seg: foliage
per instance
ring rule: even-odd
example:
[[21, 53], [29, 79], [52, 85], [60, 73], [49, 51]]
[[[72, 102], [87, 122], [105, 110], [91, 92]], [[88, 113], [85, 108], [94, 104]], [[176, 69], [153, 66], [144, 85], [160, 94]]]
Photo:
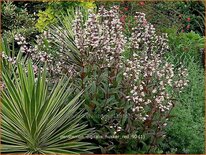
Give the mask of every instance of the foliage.
[[93, 2], [50, 2], [47, 7], [46, 10], [42, 11], [39, 11], [38, 16], [39, 18], [36, 24], [36, 28], [41, 32], [43, 32], [48, 26], [53, 24], [59, 20], [56, 18], [62, 18], [62, 14], [68, 13], [66, 12], [74, 7], [78, 7], [89, 8], [95, 8], [95, 6]]
[[[174, 27], [178, 29], [178, 31], [186, 32], [190, 32], [191, 30], [201, 35], [202, 37], [204, 34], [204, 27], [205, 29], [204, 22], [204, 16], [205, 5], [204, 1], [193, 1], [189, 0], [189, 1], [172, 2], [164, 1], [149, 1], [127, 2], [128, 1], [120, 2], [98, 2], [97, 4], [98, 6], [102, 5], [102, 4], [107, 6], [108, 7], [114, 5], [118, 5], [122, 11], [122, 17], [125, 17], [126, 19], [130, 19], [131, 15], [132, 17], [135, 12], [142, 12], [146, 14], [147, 15], [147, 19], [158, 29], [156, 30], [161, 32], [162, 28], [170, 28], [176, 26]], [[133, 20], [132, 21], [131, 19], [129, 24], [131, 24]]]
[[[205, 91], [204, 87], [205, 83], [204, 78], [204, 72], [203, 68], [200, 68], [198, 64], [194, 62], [193, 58], [188, 59], [188, 70], [189, 74], [188, 78], [190, 82], [189, 86], [186, 88], [182, 94], [176, 97], [178, 101], [177, 105], [172, 113], [173, 116], [168, 123], [168, 126], [166, 130], [166, 138], [162, 144], [162, 149], [163, 147], [164, 152], [171, 153], [178, 153], [176, 154], [185, 153], [191, 153], [200, 154], [204, 152], [204, 112]], [[175, 61], [180, 58], [176, 57], [172, 57]]]
[[41, 33], [49, 24], [54, 23], [58, 20], [55, 18], [55, 13], [50, 6], [49, 8], [48, 8], [44, 11], [39, 11], [38, 16], [39, 18], [36, 24], [36, 27]]
[[192, 30], [193, 31], [201, 35], [202, 36], [204, 36], [205, 24], [205, 12], [204, 14], [205, 6], [205, 2], [203, 1], [189, 1], [185, 2], [180, 2], [176, 4], [174, 9], [178, 9], [177, 10], [179, 14], [179, 17], [181, 21], [182, 25], [181, 30], [184, 32], [188, 32]]
[[38, 11], [39, 10], [45, 10], [45, 9], [47, 5], [47, 3], [42, 2], [44, 1], [39, 1], [33, 0], [35, 1], [30, 2], [32, 1], [14, 1], [13, 4], [19, 8], [23, 9], [21, 8], [23, 8], [27, 10], [28, 14], [34, 14], [34, 15], [36, 19], [36, 14]]
[[[158, 18], [161, 21], [156, 25], [161, 25], [160, 22], [164, 22], [165, 23], [165, 27], [173, 27], [173, 25], [176, 25], [176, 29], [177, 27], [178, 31], [187, 32], [193, 31], [203, 36], [204, 34], [204, 12], [205, 8], [204, 3], [203, 1], [188, 1], [182, 2], [184, 1], [178, 2], [168, 2], [164, 1], [166, 2], [161, 2], [154, 4], [155, 10], [159, 10], [161, 17], [155, 16], [153, 16], [154, 23]], [[162, 15], [165, 18], [161, 18]], [[160, 27], [163, 28], [163, 26]]]
[[3, 37], [7, 38], [8, 42], [11, 42], [13, 39], [14, 35], [15, 35], [20, 33], [29, 39], [31, 39], [32, 35], [34, 35], [36, 32], [35, 28], [30, 26], [35, 24], [35, 19], [33, 15], [32, 14], [28, 14], [27, 10], [24, 8], [20, 8], [15, 5], [11, 2], [3, 2], [2, 5], [2, 23]]
[[181, 61], [189, 62], [188, 60], [194, 61], [195, 64], [199, 64], [199, 66], [203, 66], [205, 64], [201, 64], [204, 62], [204, 57], [202, 51], [203, 47], [204, 49], [205, 38], [194, 32], [193, 31], [188, 33], [181, 33], [183, 32], [177, 33], [179, 32], [175, 29], [166, 29], [165, 32], [168, 33], [168, 38], [170, 46], [171, 53], [168, 55], [169, 57], [173, 55], [174, 56], [175, 56]]
[[2, 94], [2, 153], [26, 153], [30, 154], [35, 153], [68, 153], [72, 154], [77, 153], [90, 153], [90, 150], [94, 148], [90, 143], [80, 141], [83, 137], [91, 133], [91, 129], [85, 129], [86, 124], [81, 122], [81, 120], [85, 115], [82, 110], [77, 112], [77, 111], [81, 104], [78, 100], [82, 93], [77, 94], [74, 98], [70, 98], [73, 91], [71, 88], [71, 84], [69, 84], [69, 80], [62, 79], [55, 85], [52, 88], [48, 87], [46, 80], [46, 72], [45, 67], [42, 73], [38, 73], [37, 77], [35, 76], [31, 61], [29, 61], [28, 68], [24, 68], [20, 63], [17, 67], [17, 73], [15, 68], [12, 68], [13, 72], [8, 72], [8, 70], [3, 69], [3, 81], [5, 84]]

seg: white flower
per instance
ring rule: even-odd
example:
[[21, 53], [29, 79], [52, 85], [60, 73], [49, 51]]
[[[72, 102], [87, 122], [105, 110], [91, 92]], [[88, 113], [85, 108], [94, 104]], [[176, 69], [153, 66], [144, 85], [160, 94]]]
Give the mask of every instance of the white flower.
[[144, 92], [141, 92], [141, 96], [145, 97], [143, 96], [145, 96]]

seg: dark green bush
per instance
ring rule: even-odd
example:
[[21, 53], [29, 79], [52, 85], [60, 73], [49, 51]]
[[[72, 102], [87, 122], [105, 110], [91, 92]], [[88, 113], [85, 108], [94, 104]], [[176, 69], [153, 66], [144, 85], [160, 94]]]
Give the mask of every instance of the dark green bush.
[[172, 28], [174, 29], [168, 29], [162, 30], [167, 33], [168, 33], [168, 37], [170, 46], [170, 51], [171, 51], [168, 55], [168, 57], [173, 56], [174, 56], [178, 59], [176, 59], [176, 63], [179, 63], [179, 61], [184, 61], [187, 65], [191, 60], [194, 63], [199, 65], [199, 67], [203, 67], [204, 63], [203, 64], [204, 58], [202, 50], [204, 49], [205, 37], [200, 36], [199, 34], [192, 31], [193, 32], [185, 33], [181, 32], [179, 33], [176, 29]]
[[18, 7], [14, 4], [11, 2], [6, 2], [2, 3], [2, 31], [3, 37], [7, 38], [7, 41], [10, 42], [13, 40], [14, 35], [19, 34], [19, 33], [25, 36], [28, 40], [32, 39], [32, 38], [36, 33], [37, 32], [34, 26], [35, 24], [35, 18], [33, 14], [28, 14], [27, 9]]

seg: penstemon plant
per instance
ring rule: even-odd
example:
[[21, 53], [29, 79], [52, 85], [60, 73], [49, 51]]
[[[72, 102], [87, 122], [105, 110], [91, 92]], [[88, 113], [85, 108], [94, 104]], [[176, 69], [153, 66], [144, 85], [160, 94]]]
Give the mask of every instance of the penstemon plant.
[[[168, 63], [164, 58], [164, 54], [169, 51], [167, 40], [167, 33], [160, 36], [157, 35], [155, 29], [145, 18], [145, 14], [137, 12], [135, 17], [136, 27], [132, 28], [131, 36], [125, 36], [123, 26], [120, 19], [118, 7], [114, 6], [111, 10], [107, 10], [103, 7], [99, 9], [98, 13], [89, 12], [86, 21], [79, 10], [77, 12], [73, 27], [73, 33], [74, 43], [79, 51], [81, 60], [80, 75], [82, 83], [82, 89], [92, 83], [91, 90], [85, 93], [88, 103], [90, 114], [89, 121], [93, 120], [92, 126], [97, 127], [98, 133], [102, 134], [106, 137], [107, 135], [120, 133], [119, 135], [129, 134], [146, 135], [146, 137], [143, 141], [147, 143], [146, 152], [154, 152], [158, 144], [158, 140], [164, 137], [164, 128], [167, 124], [170, 113], [175, 104], [175, 93], [180, 92], [188, 84], [187, 75], [187, 70], [182, 66], [176, 69], [173, 64]], [[128, 146], [129, 140], [123, 140], [120, 138], [112, 140], [105, 139], [106, 145], [101, 151], [110, 152], [109, 143], [118, 143], [121, 151], [123, 150], [123, 146]], [[134, 147], [140, 147], [141, 140], [135, 139], [136, 143]], [[93, 118], [94, 115], [98, 116]]]

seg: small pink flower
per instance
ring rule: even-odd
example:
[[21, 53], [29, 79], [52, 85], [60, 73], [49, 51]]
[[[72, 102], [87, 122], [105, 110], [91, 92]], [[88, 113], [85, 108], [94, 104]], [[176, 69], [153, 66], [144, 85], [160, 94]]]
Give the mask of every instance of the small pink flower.
[[124, 23], [126, 18], [125, 14], [124, 16], [121, 17], [120, 20], [123, 24]]
[[190, 25], [186, 25], [188, 26], [185, 28], [190, 29]]
[[189, 23], [191, 21], [190, 17], [188, 17], [187, 20]]
[[143, 22], [143, 26], [146, 26], [147, 25], [147, 21], [145, 19]]
[[127, 11], [128, 11], [128, 7], [125, 7], [124, 10]]
[[146, 4], [142, 1], [140, 2], [139, 3], [140, 6], [144, 6]]

